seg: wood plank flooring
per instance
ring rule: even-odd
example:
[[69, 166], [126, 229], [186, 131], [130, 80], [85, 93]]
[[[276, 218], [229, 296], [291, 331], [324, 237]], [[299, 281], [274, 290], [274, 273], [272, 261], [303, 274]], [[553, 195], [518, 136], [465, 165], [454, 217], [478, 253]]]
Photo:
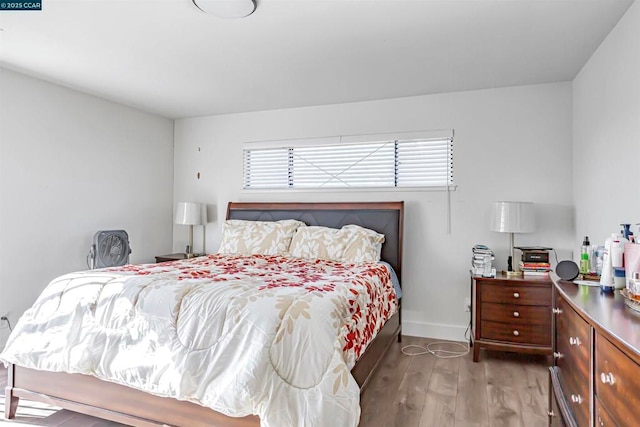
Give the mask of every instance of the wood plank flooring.
[[[403, 343], [394, 344], [361, 397], [362, 410], [360, 427], [486, 427], [538, 427], [547, 426], [548, 379], [547, 367], [550, 360], [546, 357], [482, 351], [479, 363], [473, 363], [471, 354], [456, 359], [439, 359], [431, 355], [405, 356], [401, 351], [402, 347], [409, 344], [425, 346], [434, 340], [410, 337], [403, 337]], [[0, 418], [0, 427], [34, 426], [65, 427], [119, 427], [123, 425], [38, 403], [21, 400], [16, 419], [9, 421]], [[0, 363], [0, 411], [4, 412], [4, 388], [6, 384], [6, 371]]]

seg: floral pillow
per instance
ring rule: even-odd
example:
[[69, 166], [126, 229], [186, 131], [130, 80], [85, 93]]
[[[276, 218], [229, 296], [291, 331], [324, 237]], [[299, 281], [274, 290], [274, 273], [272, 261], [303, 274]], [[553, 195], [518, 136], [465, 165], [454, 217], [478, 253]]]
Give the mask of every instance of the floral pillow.
[[378, 262], [380, 258], [382, 244], [385, 240], [385, 236], [374, 231], [357, 225], [347, 225], [342, 227], [343, 230], [349, 233], [349, 239], [347, 243], [343, 254], [342, 261], [348, 263], [371, 262]]
[[307, 226], [298, 228], [291, 242], [289, 252], [291, 256], [308, 259], [318, 259], [336, 261], [341, 261], [345, 248], [345, 246], [350, 237], [350, 233], [344, 230], [319, 226]]
[[292, 239], [296, 231], [300, 227], [306, 227], [305, 223], [295, 220], [265, 221], [226, 220], [223, 225], [221, 244], [218, 253], [223, 254], [228, 254], [251, 255], [257, 254], [266, 255], [286, 255]]

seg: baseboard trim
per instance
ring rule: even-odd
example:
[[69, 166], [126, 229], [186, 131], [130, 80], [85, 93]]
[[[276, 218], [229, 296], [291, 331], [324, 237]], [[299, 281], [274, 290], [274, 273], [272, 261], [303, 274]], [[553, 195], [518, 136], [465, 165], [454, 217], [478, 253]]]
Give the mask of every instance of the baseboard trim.
[[465, 336], [466, 326], [451, 325], [414, 321], [408, 321], [403, 319], [402, 326], [402, 335], [414, 336], [416, 337], [431, 338], [464, 342], [469, 341]]

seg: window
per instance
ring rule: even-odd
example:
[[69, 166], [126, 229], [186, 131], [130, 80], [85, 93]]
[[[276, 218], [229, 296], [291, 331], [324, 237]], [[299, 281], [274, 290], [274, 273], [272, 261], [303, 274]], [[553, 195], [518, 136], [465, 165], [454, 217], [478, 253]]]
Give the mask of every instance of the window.
[[244, 189], [296, 189], [410, 187], [447, 187], [453, 185], [453, 137], [365, 142], [317, 144], [280, 142], [280, 146], [244, 148]]

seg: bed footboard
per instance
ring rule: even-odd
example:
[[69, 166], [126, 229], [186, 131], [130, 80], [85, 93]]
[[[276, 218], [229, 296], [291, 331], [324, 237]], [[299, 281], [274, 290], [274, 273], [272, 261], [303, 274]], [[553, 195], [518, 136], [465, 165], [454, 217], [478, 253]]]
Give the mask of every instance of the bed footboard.
[[13, 392], [14, 376], [14, 366], [9, 364], [8, 371], [7, 385], [5, 389], [5, 419], [12, 419], [15, 417], [19, 401], [19, 397], [15, 396]]
[[194, 403], [157, 396], [117, 384], [104, 381], [88, 375], [40, 371], [9, 364], [9, 374], [10, 382], [7, 387], [7, 402], [12, 407], [5, 410], [5, 417], [14, 417], [19, 398], [43, 402], [77, 412], [134, 426], [144, 427], [173, 426], [205, 427], [214, 426], [245, 427], [256, 427], [260, 425], [258, 416], [249, 416], [241, 418], [230, 417]]

